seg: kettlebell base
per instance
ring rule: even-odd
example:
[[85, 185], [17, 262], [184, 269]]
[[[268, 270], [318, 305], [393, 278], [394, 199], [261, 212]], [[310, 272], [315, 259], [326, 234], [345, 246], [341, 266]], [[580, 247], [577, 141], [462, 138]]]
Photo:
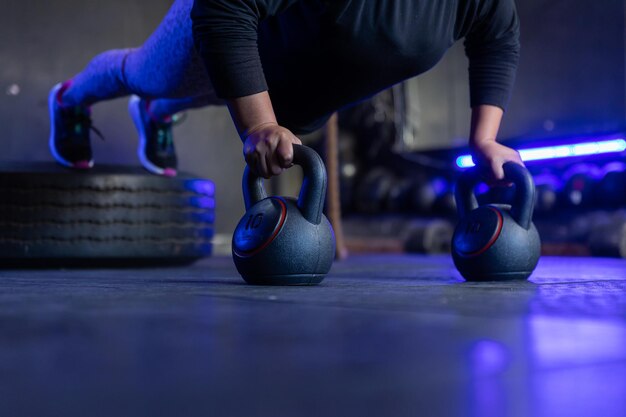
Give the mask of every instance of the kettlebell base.
[[488, 274], [484, 274], [470, 275], [462, 274], [465, 280], [469, 282], [487, 282], [510, 281], [519, 281], [526, 280], [529, 278], [533, 271], [529, 272], [515, 272]]
[[276, 275], [254, 276], [242, 276], [246, 283], [253, 285], [288, 286], [302, 286], [319, 284], [325, 278], [325, 274], [290, 274], [288, 275]]

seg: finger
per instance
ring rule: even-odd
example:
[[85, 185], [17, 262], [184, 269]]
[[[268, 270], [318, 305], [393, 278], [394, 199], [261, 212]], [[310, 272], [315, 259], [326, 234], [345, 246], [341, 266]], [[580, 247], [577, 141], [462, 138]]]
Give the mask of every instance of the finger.
[[[278, 162], [281, 168], [290, 168], [293, 164], [293, 142], [286, 138], [282, 139], [278, 145], [276, 154]], [[296, 141], [301, 143], [299, 139], [294, 137]]]
[[272, 152], [274, 153], [269, 153], [265, 155], [266, 162], [267, 168], [268, 166], [269, 175], [272, 176], [280, 175], [281, 174], [283, 170], [278, 162], [277, 157], [277, 152]]
[[273, 175], [279, 175], [285, 170], [283, 166], [282, 159], [279, 154], [278, 149], [276, 149], [276, 150], [272, 155], [271, 161], [272, 165], [272, 171]]
[[258, 168], [256, 168], [258, 164], [258, 152], [252, 149], [250, 149], [245, 152], [244, 153], [244, 157], [246, 162], [250, 167], [254, 169], [256, 173], [259, 173], [255, 170]]
[[251, 164], [253, 161], [255, 153], [255, 151], [254, 147], [251, 147], [246, 141], [243, 148], [243, 152], [244, 158], [248, 164]]
[[267, 165], [264, 154], [256, 153], [255, 152], [255, 156], [253, 160], [254, 162], [254, 168], [257, 174], [258, 175], [264, 178], [269, 178]]
[[279, 145], [280, 141], [280, 136], [276, 135], [271, 140], [267, 142], [267, 150], [264, 155], [265, 163], [266, 164], [268, 177], [279, 175], [282, 171], [279, 163], [277, 157], [277, 149]]
[[505, 176], [504, 173], [503, 165], [502, 161], [496, 160], [491, 163], [491, 171], [495, 180], [498, 181], [503, 181]]
[[262, 164], [258, 161], [260, 161], [259, 155], [261, 155], [262, 151], [258, 146], [251, 146], [247, 141], [244, 145], [244, 151], [243, 149], [244, 158], [248, 166], [252, 171], [255, 175], [263, 177], [263, 169]]

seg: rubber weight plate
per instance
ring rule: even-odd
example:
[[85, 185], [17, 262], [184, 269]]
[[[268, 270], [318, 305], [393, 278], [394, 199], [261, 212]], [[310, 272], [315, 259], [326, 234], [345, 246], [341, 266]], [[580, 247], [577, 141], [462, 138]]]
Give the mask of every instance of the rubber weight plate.
[[0, 168], [0, 265], [61, 265], [178, 264], [189, 263], [211, 254], [214, 217], [214, 183], [182, 173], [174, 178], [154, 176], [136, 168], [113, 166], [99, 166], [87, 172], [72, 171], [46, 163], [11, 164], [3, 163]]

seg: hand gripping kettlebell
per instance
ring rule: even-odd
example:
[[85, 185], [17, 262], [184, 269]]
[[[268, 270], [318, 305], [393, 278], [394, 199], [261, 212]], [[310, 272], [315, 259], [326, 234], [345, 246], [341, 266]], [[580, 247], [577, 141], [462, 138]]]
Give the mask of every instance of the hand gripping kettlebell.
[[540, 237], [532, 221], [535, 193], [534, 183], [531, 175], [524, 166], [509, 161], [503, 165], [505, 177], [515, 185], [515, 194], [511, 206], [502, 204], [489, 204], [478, 207], [473, 188], [481, 181], [477, 169], [470, 170], [462, 174], [457, 184], [455, 196], [460, 219], [454, 233], [452, 243], [452, 254], [455, 265], [464, 278], [470, 281], [492, 281], [525, 279], [529, 277], [537, 265], [540, 255]]
[[273, 285], [292, 285], [315, 284], [321, 282], [330, 269], [335, 255], [335, 238], [331, 225], [323, 213], [327, 182], [325, 166], [319, 155], [310, 148], [299, 145], [293, 145], [293, 163], [302, 167], [304, 177], [298, 199], [274, 196], [267, 197], [263, 184], [263, 179], [246, 167], [243, 178], [243, 190], [246, 212], [236, 228], [232, 239], [232, 255], [237, 269], [245, 281], [250, 284]]

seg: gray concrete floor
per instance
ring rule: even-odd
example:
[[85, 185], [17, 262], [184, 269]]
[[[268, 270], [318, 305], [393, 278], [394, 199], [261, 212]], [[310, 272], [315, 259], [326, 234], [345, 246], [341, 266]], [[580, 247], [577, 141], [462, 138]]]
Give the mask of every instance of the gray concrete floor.
[[354, 256], [346, 262], [337, 263], [321, 286], [283, 288], [246, 286], [238, 276], [229, 258], [209, 258], [190, 267], [152, 269], [36, 270], [0, 270], [0, 416], [483, 416], [626, 416], [626, 260], [576, 258], [543, 258], [530, 282], [498, 283], [463, 283], [448, 257], [394, 256]]

